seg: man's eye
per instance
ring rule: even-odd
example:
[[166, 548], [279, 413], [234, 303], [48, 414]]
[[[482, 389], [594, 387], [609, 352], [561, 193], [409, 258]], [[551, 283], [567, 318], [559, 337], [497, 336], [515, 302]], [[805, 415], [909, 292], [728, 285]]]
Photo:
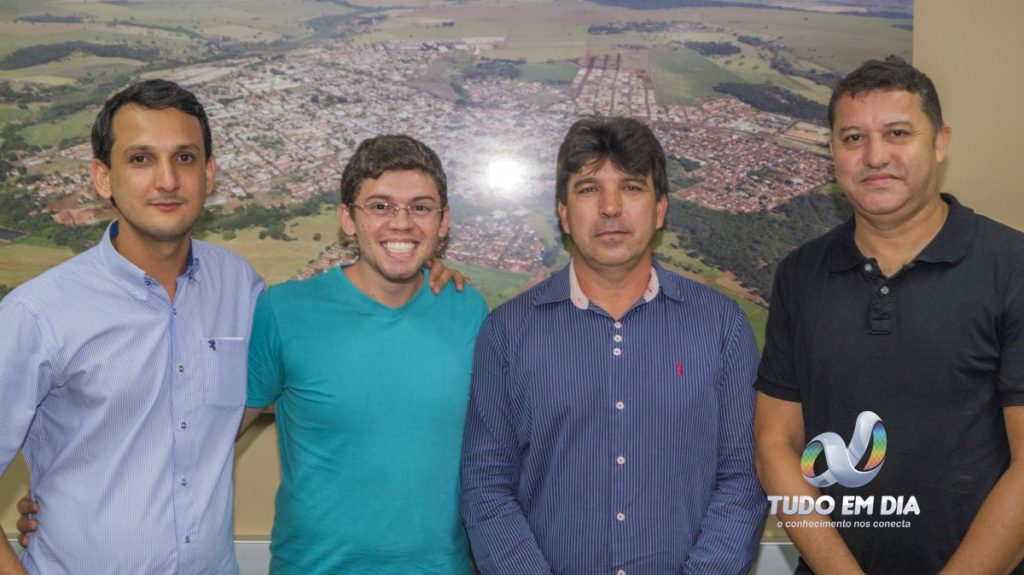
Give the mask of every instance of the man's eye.
[[435, 208], [431, 205], [425, 204], [419, 204], [413, 205], [410, 208], [413, 213], [420, 215], [427, 215], [431, 213]]
[[909, 135], [909, 131], [902, 129], [895, 129], [891, 131], [891, 135], [895, 137], [904, 137]]
[[580, 194], [587, 194], [592, 193], [596, 191], [596, 187], [591, 186], [577, 189], [577, 193]]
[[178, 157], [179, 161], [184, 163], [188, 163], [194, 161], [195, 157], [192, 153], [181, 153]]
[[390, 204], [383, 202], [378, 202], [374, 203], [366, 204], [365, 209], [371, 213], [377, 215], [384, 214], [388, 212], [390, 208]]
[[844, 137], [843, 141], [847, 143], [856, 143], [862, 141], [862, 136], [859, 134], [851, 134]]
[[147, 157], [143, 155], [134, 155], [129, 158], [129, 163], [138, 164], [143, 163], [147, 161]]

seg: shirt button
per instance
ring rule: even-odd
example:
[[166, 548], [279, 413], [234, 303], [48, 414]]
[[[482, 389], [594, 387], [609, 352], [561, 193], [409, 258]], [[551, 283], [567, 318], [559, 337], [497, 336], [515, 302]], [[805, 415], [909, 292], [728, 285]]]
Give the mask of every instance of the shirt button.
[[184, 367], [182, 364], [178, 364], [177, 366], [177, 370], [179, 373], [183, 373], [184, 371]]
[[149, 280], [145, 280], [144, 283], [147, 286], [149, 286], [153, 283]]
[[616, 356], [620, 356], [622, 354], [622, 350], [619, 348], [614, 348], [612, 353]]
[[882, 286], [880, 290], [880, 293], [883, 295], [888, 295], [890, 291], [889, 287], [887, 286]]
[[616, 409], [619, 410], [623, 410], [625, 406], [624, 402], [622, 401], [617, 401], [615, 404]]
[[183, 487], [187, 485], [187, 481], [186, 478], [182, 477], [180, 481], [180, 485]]
[[180, 426], [181, 429], [187, 429], [187, 424], [185, 421], [181, 421]]
[[623, 569], [618, 569], [616, 573], [616, 575], [626, 575], [626, 571]]
[[620, 465], [624, 465], [625, 461], [626, 461], [625, 457], [620, 455], [616, 458], [616, 462]]
[[623, 339], [622, 335], [618, 334], [616, 334], [615, 336], [614, 334], [613, 340], [616, 342], [621, 342]]
[[625, 519], [625, 514], [622, 512], [620, 512], [616, 514], [616, 520], [622, 523]]
[[614, 327], [617, 329], [621, 329], [622, 327], [622, 326], [621, 322], [618, 322], [618, 321], [614, 323]]
[[865, 263], [863, 267], [864, 271], [868, 272], [872, 272], [873, 270], [873, 266], [869, 263]]
[[190, 543], [190, 536], [186, 535], [184, 539], [184, 541], [186, 544]]

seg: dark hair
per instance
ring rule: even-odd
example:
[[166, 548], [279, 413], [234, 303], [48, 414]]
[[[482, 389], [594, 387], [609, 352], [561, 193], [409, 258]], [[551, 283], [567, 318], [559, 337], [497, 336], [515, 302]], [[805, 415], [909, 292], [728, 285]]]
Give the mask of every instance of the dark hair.
[[367, 179], [378, 179], [384, 172], [409, 170], [421, 172], [430, 177], [437, 188], [442, 207], [447, 205], [447, 179], [440, 160], [434, 151], [423, 143], [406, 135], [394, 134], [374, 137], [362, 141], [344, 168], [341, 181], [341, 203], [347, 205], [353, 204], [363, 181]]
[[173, 82], [160, 79], [153, 79], [135, 83], [114, 95], [105, 102], [92, 127], [91, 138], [94, 157], [110, 168], [110, 160], [113, 143], [112, 121], [117, 110], [128, 103], [155, 110], [173, 108], [197, 118], [201, 126], [206, 161], [212, 156], [212, 139], [208, 119], [204, 109], [193, 93]]
[[607, 117], [595, 115], [577, 120], [570, 128], [558, 151], [556, 178], [556, 200], [564, 205], [567, 201], [569, 178], [594, 161], [599, 165], [610, 160], [616, 168], [630, 175], [651, 175], [657, 199], [667, 195], [669, 189], [665, 155], [661, 145], [649, 127], [635, 119], [623, 117]]
[[828, 120], [830, 129], [834, 126], [836, 106], [841, 97], [848, 94], [852, 97], [860, 93], [877, 90], [886, 91], [906, 91], [919, 96], [923, 112], [928, 118], [936, 134], [944, 124], [938, 95], [934, 85], [930, 78], [898, 56], [890, 55], [884, 61], [869, 60], [839, 81], [832, 94], [828, 109]]

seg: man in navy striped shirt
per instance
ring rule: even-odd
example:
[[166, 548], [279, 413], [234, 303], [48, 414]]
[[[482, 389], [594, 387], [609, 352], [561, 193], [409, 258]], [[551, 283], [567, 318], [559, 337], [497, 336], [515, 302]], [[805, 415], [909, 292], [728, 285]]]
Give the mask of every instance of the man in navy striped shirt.
[[744, 573], [754, 559], [764, 520], [765, 498], [754, 474], [751, 429], [757, 351], [748, 322], [736, 304], [716, 292], [661, 268], [652, 259], [655, 234], [663, 225], [668, 203], [668, 181], [663, 150], [650, 129], [633, 119], [589, 117], [574, 123], [559, 150], [557, 169], [557, 207], [563, 231], [571, 237], [575, 248], [570, 266], [492, 312], [477, 339], [471, 397], [464, 434], [461, 507], [477, 562], [484, 574], [609, 574]]
[[20, 564], [0, 529], [0, 573], [194, 573], [231, 574], [240, 571], [233, 552], [231, 479], [235, 433], [244, 408], [246, 346], [254, 305], [264, 283], [241, 256], [192, 238], [191, 230], [213, 188], [216, 167], [206, 113], [193, 94], [169, 81], [151, 80], [132, 85], [106, 102], [93, 127], [91, 176], [97, 192], [116, 207], [119, 218], [108, 227], [99, 245], [20, 286], [0, 302], [0, 470], [6, 469], [20, 447], [30, 470], [32, 495], [40, 502], [38, 529]]

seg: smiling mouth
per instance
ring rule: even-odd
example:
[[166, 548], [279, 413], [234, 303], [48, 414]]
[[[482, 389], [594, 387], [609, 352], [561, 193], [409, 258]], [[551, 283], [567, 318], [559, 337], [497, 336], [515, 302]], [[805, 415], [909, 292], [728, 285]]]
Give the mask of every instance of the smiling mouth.
[[407, 242], [392, 241], [388, 242], [382, 242], [382, 247], [389, 253], [399, 255], [404, 255], [413, 252], [417, 244], [416, 242]]

